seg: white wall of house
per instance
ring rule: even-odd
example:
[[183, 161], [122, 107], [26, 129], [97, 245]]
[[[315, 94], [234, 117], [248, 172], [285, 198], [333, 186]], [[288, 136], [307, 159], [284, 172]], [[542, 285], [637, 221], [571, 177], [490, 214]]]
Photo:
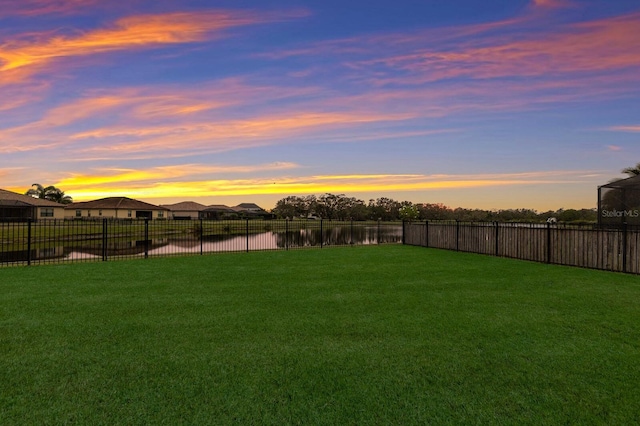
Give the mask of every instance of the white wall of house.
[[[68, 219], [136, 219], [138, 214], [138, 210], [132, 209], [85, 209], [80, 208], [76, 209], [66, 209], [63, 216]], [[142, 210], [147, 212], [151, 211], [152, 215], [151, 219], [164, 219], [168, 218], [168, 211], [162, 210]]]
[[174, 211], [171, 211], [167, 212], [169, 218], [174, 218], [176, 217], [185, 218], [189, 217], [190, 219], [195, 220], [199, 219], [199, 212], [197, 211], [183, 211], [178, 210]]
[[62, 207], [37, 207], [36, 210], [37, 220], [44, 220], [65, 219], [65, 209]]

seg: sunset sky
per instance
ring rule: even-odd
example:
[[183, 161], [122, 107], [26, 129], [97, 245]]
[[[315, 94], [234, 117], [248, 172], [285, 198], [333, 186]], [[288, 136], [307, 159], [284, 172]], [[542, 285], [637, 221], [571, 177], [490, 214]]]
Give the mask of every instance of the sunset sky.
[[189, 200], [208, 205], [253, 202], [270, 209], [283, 196], [334, 193], [367, 200], [380, 197], [482, 209], [529, 208], [540, 210], [596, 207], [598, 186], [621, 176], [620, 169], [640, 163], [640, 0], [497, 0], [299, 1], [129, 0], [122, 2], [94, 0], [0, 0], [0, 188], [23, 193], [34, 183], [57, 186], [78, 201], [122, 195], [160, 205]]

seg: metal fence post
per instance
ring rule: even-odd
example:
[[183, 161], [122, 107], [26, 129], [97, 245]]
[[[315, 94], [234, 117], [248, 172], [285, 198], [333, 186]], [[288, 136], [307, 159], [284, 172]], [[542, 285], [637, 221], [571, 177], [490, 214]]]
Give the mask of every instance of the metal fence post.
[[247, 217], [246, 222], [246, 251], [248, 254], [249, 250], [249, 220]]
[[627, 257], [628, 235], [628, 231], [627, 222], [623, 222], [622, 231], [623, 229], [623, 241], [622, 248], [623, 252], [622, 263], [623, 261], [622, 267], [622, 271], [626, 273], [627, 271]]
[[321, 219], [320, 222], [320, 248], [323, 248], [323, 219]]
[[105, 217], [103, 220], [102, 245], [102, 259], [103, 261], [107, 261], [107, 220]]
[[425, 220], [425, 247], [429, 247], [429, 221], [427, 220]]
[[547, 229], [546, 236], [547, 244], [546, 263], [551, 263], [551, 223], [547, 221]]
[[495, 256], [499, 256], [499, 223], [496, 221], [494, 222], [495, 226]]
[[403, 220], [402, 223], [402, 244], [405, 245], [406, 243], [406, 237], [405, 239], [406, 233], [405, 220]]
[[145, 228], [144, 230], [145, 234], [144, 233], [145, 243], [145, 259], [148, 258], [149, 248], [149, 219], [145, 218], [144, 224]]
[[204, 223], [202, 218], [200, 218], [200, 255], [203, 255], [203, 248], [204, 230]]
[[459, 221], [460, 220], [456, 219], [456, 251], [459, 251]]
[[32, 218], [28, 218], [28, 225], [27, 246], [27, 265], [30, 266], [31, 264], [32, 257], [31, 250], [32, 228]]
[[380, 219], [378, 219], [377, 224], [377, 243], [379, 246], [380, 242]]
[[289, 248], [289, 218], [285, 219], [285, 250], [288, 250]]

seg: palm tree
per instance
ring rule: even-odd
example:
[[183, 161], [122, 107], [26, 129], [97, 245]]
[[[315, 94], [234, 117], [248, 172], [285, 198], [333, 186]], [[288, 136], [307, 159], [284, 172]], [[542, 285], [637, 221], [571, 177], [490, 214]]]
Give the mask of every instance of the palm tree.
[[54, 186], [49, 186], [45, 187], [42, 185], [37, 183], [32, 185], [32, 188], [26, 191], [25, 195], [29, 195], [35, 198], [45, 199], [51, 201], [63, 204], [69, 204], [73, 202], [72, 198], [64, 193], [65, 192]]
[[73, 202], [72, 197], [66, 194], [60, 189], [53, 186], [46, 188], [50, 190], [47, 193], [47, 199], [51, 201], [57, 202], [63, 204], [69, 204]]
[[630, 177], [632, 177], [640, 175], [640, 163], [638, 163], [633, 167], [628, 167], [622, 170], [621, 172], [628, 175]]
[[35, 183], [37, 184], [32, 184], [32, 188], [25, 192], [25, 195], [31, 196], [35, 198], [39, 198], [44, 199], [46, 198], [46, 192], [45, 187], [40, 184]]

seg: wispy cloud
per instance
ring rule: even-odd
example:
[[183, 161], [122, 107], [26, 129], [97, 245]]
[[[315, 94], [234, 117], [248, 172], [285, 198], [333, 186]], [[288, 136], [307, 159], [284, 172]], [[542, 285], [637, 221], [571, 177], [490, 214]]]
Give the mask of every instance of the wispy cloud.
[[0, 82], [14, 82], [19, 81], [54, 60], [89, 55], [126, 50], [133, 50], [167, 45], [199, 42], [219, 37], [225, 29], [292, 17], [301, 16], [302, 12], [298, 11], [285, 13], [260, 15], [256, 13], [233, 11], [201, 11], [199, 12], [179, 12], [151, 15], [136, 15], [119, 19], [107, 28], [79, 31], [71, 34], [31, 33], [27, 36], [10, 39], [0, 45]]
[[532, 6], [537, 8], [550, 9], [558, 9], [570, 7], [574, 5], [573, 1], [569, 0], [532, 0]]
[[[580, 85], [588, 89], [586, 93], [603, 92], [602, 86], [629, 89], [629, 79], [637, 85], [640, 80], [640, 14], [634, 13], [614, 17], [551, 25], [544, 14], [534, 13], [500, 21], [480, 24], [428, 29], [413, 32], [370, 35], [331, 41], [268, 53], [274, 60], [290, 57], [329, 58], [325, 62], [336, 64], [329, 72], [342, 74], [344, 80], [362, 87], [387, 87], [391, 88], [416, 87], [450, 84], [461, 87], [467, 83], [496, 80], [513, 86], [517, 83], [530, 91], [554, 83], [557, 89], [570, 89], [583, 80], [590, 83]], [[570, 2], [557, 0], [541, 0], [531, 3], [532, 7], [549, 11], [574, 5]]]
[[429, 49], [418, 48], [405, 54], [382, 57], [353, 63], [354, 68], [375, 69], [377, 73], [389, 73], [389, 82], [395, 81], [398, 70], [404, 72], [402, 81], [408, 82], [411, 75], [419, 83], [465, 77], [473, 79], [490, 79], [504, 77], [519, 77], [544, 76], [548, 79], [554, 75], [594, 72], [606, 72], [640, 67], [640, 14], [626, 16], [575, 24], [554, 33], [540, 33], [512, 36], [510, 41], [506, 36], [487, 36], [462, 42], [451, 48]]
[[[165, 155], [173, 156], [172, 149], [185, 153], [190, 147], [199, 148], [211, 142], [212, 148], [227, 138], [229, 148], [247, 138], [265, 139], [270, 134], [280, 134], [288, 128], [292, 131], [333, 125], [353, 119], [355, 124], [370, 121], [378, 118], [355, 114], [340, 116], [336, 113], [288, 112], [289, 108], [283, 107], [280, 113], [261, 113], [260, 109], [275, 110], [268, 102], [293, 100], [310, 93], [313, 89], [250, 85], [239, 79], [231, 78], [199, 85], [142, 86], [109, 90], [91, 90], [81, 97], [53, 107], [43, 112], [39, 120], [11, 127], [0, 128], [0, 152], [7, 154], [47, 149], [57, 149], [63, 146], [74, 146], [75, 153], [121, 151], [130, 143], [129, 152], [162, 152], [166, 147]], [[76, 161], [84, 156], [78, 154]]]
[[[546, 185], [580, 183], [593, 176], [593, 172], [579, 171], [550, 171], [500, 174], [454, 175], [390, 174], [288, 176], [261, 178], [213, 179], [207, 178], [195, 180], [189, 178], [201, 173], [219, 174], [224, 168], [210, 168], [206, 166], [195, 166], [196, 173], [190, 173], [191, 164], [189, 167], [178, 166], [145, 170], [114, 170], [106, 174], [76, 176], [61, 180], [57, 185], [63, 187], [77, 200], [94, 198], [115, 193], [147, 198], [200, 197], [243, 195], [283, 195], [334, 192], [353, 193], [395, 191], [428, 191], [506, 186]], [[237, 170], [231, 167], [233, 172], [251, 172], [258, 169], [273, 171], [298, 168], [298, 164], [278, 163], [271, 165], [241, 167]]]
[[7, 16], [24, 16], [31, 17], [39, 15], [57, 14], [61, 14], [65, 15], [78, 13], [83, 10], [94, 6], [100, 3], [100, 0], [22, 0], [18, 1], [14, 0], [0, 0], [0, 10], [2, 10], [2, 15]]
[[34, 40], [15, 40], [7, 42], [0, 46], [1, 72], [39, 64], [56, 58], [85, 55], [147, 46], [204, 41], [212, 32], [235, 26], [258, 22], [259, 18], [241, 14], [228, 12], [188, 13], [183, 12], [159, 15], [133, 16], [118, 20], [111, 28], [88, 31], [77, 35], [55, 35], [41, 34]]
[[[157, 157], [175, 152], [184, 153], [187, 146], [190, 155], [200, 152], [213, 153], [271, 144], [276, 138], [278, 144], [286, 143], [294, 136], [304, 134], [308, 136], [313, 130], [338, 128], [347, 126], [352, 128], [358, 124], [377, 123], [384, 121], [401, 121], [412, 117], [400, 114], [329, 113], [319, 112], [289, 112], [279, 115], [267, 115], [241, 120], [228, 120], [216, 123], [204, 122], [190, 123], [186, 122], [178, 126], [149, 126], [123, 127], [113, 126], [71, 135], [72, 139], [82, 141], [83, 148], [79, 149], [78, 155], [133, 155], [154, 153]], [[105, 143], [90, 143], [101, 140]]]
[[609, 127], [609, 130], [613, 131], [622, 132], [640, 132], [640, 125], [630, 125], [626, 126], [615, 126]]
[[123, 169], [119, 168], [109, 169], [97, 169], [94, 174], [72, 174], [72, 176], [61, 179], [57, 184], [71, 191], [79, 190], [83, 188], [117, 184], [143, 182], [172, 181], [186, 177], [205, 175], [209, 176], [223, 174], [246, 174], [258, 172], [290, 170], [300, 168], [300, 165], [289, 162], [278, 162], [268, 164], [227, 166], [223, 165], [185, 164], [155, 167], [148, 169]]

